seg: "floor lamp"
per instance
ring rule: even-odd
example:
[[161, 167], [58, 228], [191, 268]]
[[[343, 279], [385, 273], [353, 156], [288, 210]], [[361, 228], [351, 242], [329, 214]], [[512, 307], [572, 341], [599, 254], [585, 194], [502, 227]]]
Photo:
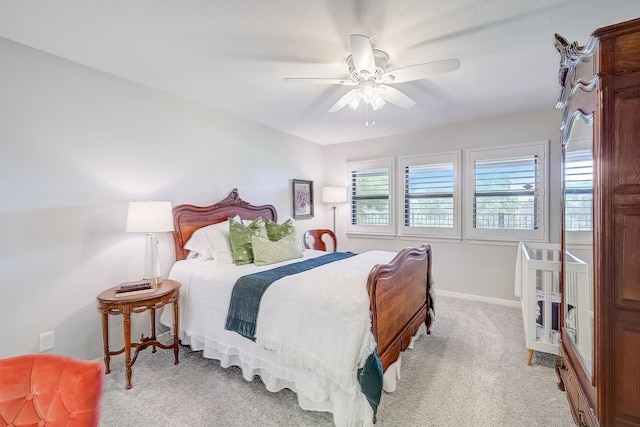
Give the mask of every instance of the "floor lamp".
[[326, 203], [332, 203], [333, 219], [333, 231], [335, 235], [335, 223], [337, 204], [346, 202], [347, 198], [346, 187], [322, 187], [322, 201]]
[[133, 232], [146, 233], [145, 248], [145, 262], [143, 279], [152, 281], [157, 284], [162, 282], [160, 271], [158, 252], [158, 241], [155, 233], [160, 232], [169, 232], [174, 230], [172, 207], [171, 202], [158, 202], [149, 201], [145, 202], [130, 202], [128, 209], [126, 232]]

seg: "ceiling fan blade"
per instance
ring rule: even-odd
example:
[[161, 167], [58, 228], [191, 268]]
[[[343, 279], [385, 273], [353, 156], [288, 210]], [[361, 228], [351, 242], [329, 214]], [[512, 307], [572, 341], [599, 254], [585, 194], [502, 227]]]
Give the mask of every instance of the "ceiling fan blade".
[[379, 88], [384, 89], [380, 92], [380, 96], [386, 101], [394, 104], [403, 108], [409, 108], [415, 105], [415, 101], [406, 95], [402, 92], [396, 89], [389, 86], [384, 85], [380, 85]]
[[449, 59], [445, 60], [425, 63], [401, 68], [385, 73], [382, 79], [385, 83], [400, 83], [413, 81], [426, 78], [434, 75], [447, 73], [458, 70], [460, 66], [460, 61], [457, 59]]
[[350, 79], [341, 79], [319, 78], [283, 78], [283, 81], [288, 82], [304, 83], [325, 84], [351, 85], [356, 85], [357, 83]]
[[335, 112], [341, 109], [347, 105], [349, 104], [352, 99], [357, 96], [358, 89], [353, 89], [346, 94], [337, 101], [328, 111], [330, 113]]
[[350, 46], [354, 65], [357, 71], [365, 70], [372, 76], [375, 72], [376, 67], [372, 47], [369, 38], [365, 36], [357, 34], [352, 34], [350, 37]]

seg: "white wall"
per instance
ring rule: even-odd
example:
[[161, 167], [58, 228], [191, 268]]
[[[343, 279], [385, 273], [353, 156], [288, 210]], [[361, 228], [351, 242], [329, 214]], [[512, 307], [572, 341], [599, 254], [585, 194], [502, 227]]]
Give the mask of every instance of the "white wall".
[[[551, 188], [549, 194], [551, 219], [549, 241], [560, 242], [560, 169], [561, 147], [559, 143], [561, 114], [551, 106], [548, 110], [456, 125], [398, 137], [392, 137], [327, 146], [325, 150], [325, 181], [330, 185], [346, 185], [346, 162], [379, 158], [444, 152], [448, 151], [550, 140], [550, 156], [549, 167]], [[514, 282], [516, 251], [516, 242], [509, 245], [471, 243], [465, 239], [455, 243], [426, 240], [433, 247], [433, 270], [436, 289], [503, 300], [516, 300], [514, 293]], [[419, 245], [420, 241], [401, 239], [387, 239], [347, 236], [345, 232], [347, 221], [347, 210], [345, 204], [337, 213], [337, 230], [341, 249], [357, 252], [374, 249], [399, 250], [406, 246]], [[469, 204], [463, 204], [463, 211], [469, 208]]]
[[[241, 198], [254, 204], [273, 203], [284, 220], [291, 214], [291, 182], [293, 178], [314, 180], [318, 192], [323, 178], [322, 146], [179, 99], [0, 38], [0, 278], [0, 357], [38, 351], [39, 333], [56, 331], [56, 353], [91, 359], [102, 356], [100, 317], [96, 307], [96, 294], [122, 281], [140, 279], [143, 270], [144, 236], [125, 233], [127, 202], [137, 200], [166, 200], [177, 203], [210, 204], [224, 198], [233, 187], [239, 188]], [[174, 257], [170, 233], [161, 234], [160, 257], [165, 277]], [[316, 206], [316, 218], [298, 222], [300, 229], [322, 226], [329, 215]], [[122, 346], [121, 316], [111, 316], [113, 349]], [[134, 328], [144, 329], [147, 315], [134, 319]]]

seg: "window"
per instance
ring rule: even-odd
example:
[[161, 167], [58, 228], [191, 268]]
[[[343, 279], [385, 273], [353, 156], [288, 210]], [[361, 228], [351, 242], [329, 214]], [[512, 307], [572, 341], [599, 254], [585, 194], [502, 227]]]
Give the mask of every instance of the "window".
[[460, 238], [460, 230], [458, 170], [460, 152], [437, 155], [403, 157], [399, 158], [400, 180], [402, 187], [403, 202], [400, 207], [400, 217], [402, 221], [400, 232], [404, 235], [424, 235]]
[[590, 149], [581, 150], [566, 152], [565, 157], [565, 226], [565, 231], [593, 231], [593, 161], [592, 154]]
[[544, 240], [546, 236], [546, 204], [545, 200], [546, 172], [546, 143], [532, 144], [500, 148], [477, 150], [469, 150], [467, 159], [469, 186], [469, 199], [472, 210], [469, 215], [468, 230], [470, 238], [497, 240]]
[[348, 163], [348, 172], [350, 181], [349, 198], [350, 210], [349, 217], [348, 232], [354, 232], [378, 234], [393, 234], [394, 226], [393, 207], [393, 159], [353, 163]]

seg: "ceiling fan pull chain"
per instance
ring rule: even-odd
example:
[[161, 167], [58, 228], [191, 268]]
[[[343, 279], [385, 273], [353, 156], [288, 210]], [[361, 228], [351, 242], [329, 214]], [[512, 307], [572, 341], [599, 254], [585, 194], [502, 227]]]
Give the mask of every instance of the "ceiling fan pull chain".
[[369, 104], [367, 103], [365, 103], [365, 127], [368, 127], [369, 123], [368, 121], [369, 111]]
[[[366, 116], [365, 123], [365, 127], [369, 128], [369, 112], [370, 106], [367, 102], [367, 104], [365, 104], [365, 112]], [[372, 121], [371, 119], [372, 126], [370, 127], [375, 127], [375, 110], [371, 109], [371, 115]]]

